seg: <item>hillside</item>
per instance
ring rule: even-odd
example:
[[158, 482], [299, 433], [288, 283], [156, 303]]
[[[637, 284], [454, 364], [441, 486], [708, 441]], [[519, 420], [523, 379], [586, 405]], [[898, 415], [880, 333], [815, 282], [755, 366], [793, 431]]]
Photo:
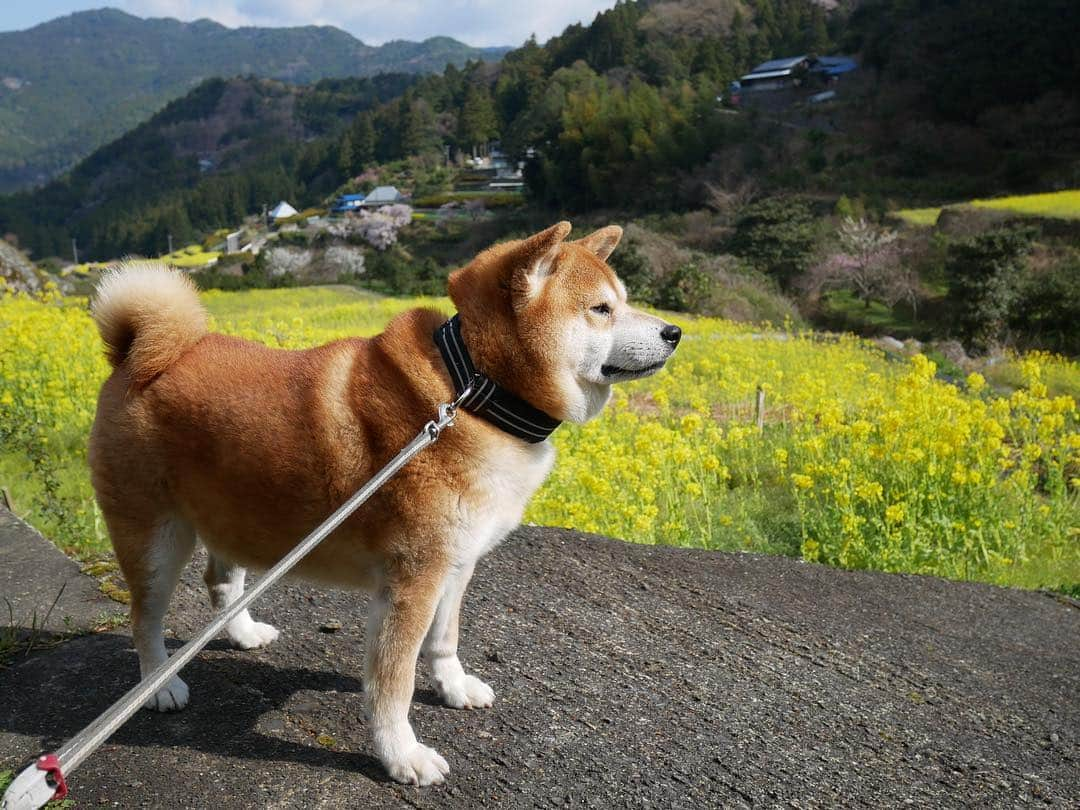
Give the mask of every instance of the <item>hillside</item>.
[[[904, 0], [876, 0], [831, 6], [810, 0], [645, 0], [618, 4], [586, 25], [574, 24], [542, 46], [532, 39], [495, 64], [478, 62], [421, 77], [392, 94], [344, 81], [325, 81], [304, 98], [305, 134], [248, 146], [245, 166], [216, 164], [209, 175], [225, 185], [231, 208], [206, 203], [197, 187], [209, 178], [189, 173], [157, 174], [133, 196], [110, 161], [124, 161], [133, 141], [101, 151], [64, 181], [23, 197], [0, 199], [0, 233], [15, 232], [34, 257], [68, 253], [73, 236], [97, 259], [128, 252], [161, 252], [161, 228], [181, 233], [224, 227], [282, 196], [305, 207], [377, 165], [412, 160], [405, 174], [431, 176], [446, 154], [463, 161], [497, 139], [509, 156], [528, 160], [524, 179], [536, 208], [556, 212], [608, 209], [630, 214], [711, 207], [717, 189], [759, 196], [799, 194], [826, 201], [842, 194], [869, 199], [875, 210], [1078, 185], [1080, 112], [1069, 76], [1076, 74], [1076, 52], [1062, 32], [1080, 26], [1080, 5], [1056, 2], [1024, 10], [1008, 0], [927, 0], [914, 10]], [[717, 103], [732, 81], [768, 57], [812, 53], [856, 54], [862, 66], [841, 84], [838, 99], [813, 109], [801, 102], [763, 114], [743, 114]], [[989, 56], [971, 52], [968, 24], [994, 45]], [[1037, 54], [1051, 67], [1031, 70]]]
[[307, 87], [258, 78], [210, 79], [129, 132], [82, 160], [68, 175], [37, 190], [0, 199], [0, 233], [15, 232], [38, 258], [71, 254], [70, 238], [77, 239], [83, 259], [106, 259], [131, 252], [156, 256], [164, 250], [169, 232], [180, 244], [224, 224], [234, 223], [269, 201], [331, 190], [339, 181], [334, 156], [318, 138], [363, 110], [401, 94], [415, 79], [406, 74], [384, 74], [372, 78], [328, 80]]
[[507, 48], [474, 48], [444, 36], [420, 42], [393, 41], [378, 47], [369, 46], [345, 32], [329, 26], [262, 29], [251, 27], [231, 29], [205, 19], [186, 24], [173, 19], [143, 19], [109, 8], [68, 15], [24, 31], [0, 33], [0, 192], [45, 182], [100, 146], [128, 131], [170, 101], [183, 95], [209, 77], [251, 75], [304, 84], [328, 77], [368, 76], [388, 72], [419, 73], [442, 70], [448, 63], [460, 65], [471, 59], [499, 59]]
[[[309, 143], [297, 138], [267, 139], [246, 149], [248, 167], [216, 165], [212, 176], [238, 188], [225, 194], [238, 202], [224, 217], [221, 206], [204, 204], [196, 188], [201, 179], [189, 166], [186, 172], [163, 171], [152, 148], [138, 187], [116, 180], [134, 177], [123, 165], [142, 158], [130, 154], [137, 144], [172, 143], [174, 132], [162, 130], [165, 122], [187, 116], [191, 128], [203, 127], [199, 89], [168, 112], [92, 155], [64, 179], [29, 194], [0, 200], [0, 232], [17, 232], [34, 256], [69, 255], [71, 238], [77, 238], [86, 258], [108, 258], [126, 252], [161, 252], [161, 239], [150, 235], [159, 220], [169, 222], [174, 234], [233, 225], [240, 214], [253, 212], [273, 197], [289, 196], [294, 204], [307, 205], [368, 166], [420, 154], [438, 155], [446, 145], [457, 155], [500, 135], [509, 151], [520, 153], [534, 143], [557, 142], [573, 93], [604, 88], [609, 82], [624, 89], [633, 70], [636, 113], [649, 116], [649, 139], [634, 154], [633, 170], [597, 173], [597, 183], [616, 177], [607, 194], [621, 201], [644, 174], [663, 169], [655, 188], [637, 198], [650, 204], [663, 200], [676, 181], [672, 170], [685, 171], [707, 158], [724, 120], [714, 108], [715, 91], [760, 53], [810, 48], [811, 20], [823, 21], [823, 11], [808, 0], [787, 0], [781, 28], [759, 30], [741, 15], [748, 7], [731, 0], [692, 0], [685, 9], [702, 20], [692, 31], [664, 4], [622, 3], [587, 25], [574, 24], [542, 46], [531, 40], [498, 64], [472, 63], [464, 69], [450, 68], [442, 74], [420, 77], [395, 99], [379, 93], [378, 104], [361, 97], [365, 87], [328, 80], [301, 94], [309, 123], [318, 121], [320, 132], [307, 131], [304, 137], [325, 136]], [[635, 116], [624, 116], [613, 129], [602, 118], [596, 124], [617, 139], [607, 159], [601, 153], [610, 145], [597, 143], [591, 150], [601, 163], [628, 160], [625, 139], [618, 130], [639, 123]], [[576, 195], [530, 177], [537, 198], [582, 206], [601, 200], [595, 193]], [[272, 186], [248, 175], [255, 164], [276, 178]], [[575, 170], [571, 155], [550, 153], [551, 158]], [[353, 126], [346, 137], [339, 125], [351, 118]], [[690, 76], [698, 82], [690, 93], [684, 84]]]

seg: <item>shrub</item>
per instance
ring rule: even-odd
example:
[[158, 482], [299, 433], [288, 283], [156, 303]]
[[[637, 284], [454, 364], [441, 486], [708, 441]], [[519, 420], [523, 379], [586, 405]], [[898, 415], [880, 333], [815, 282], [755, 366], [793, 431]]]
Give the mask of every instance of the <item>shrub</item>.
[[814, 218], [808, 204], [803, 200], [787, 197], [773, 197], [760, 200], [744, 208], [735, 224], [735, 231], [729, 242], [731, 252], [746, 259], [759, 269], [776, 278], [782, 285], [787, 286], [810, 265], [818, 240]]
[[297, 286], [297, 279], [294, 274], [287, 272], [273, 273], [262, 259], [262, 253], [254, 263], [245, 265], [241, 274], [222, 272], [216, 267], [190, 274], [192, 278], [200, 289], [205, 290], [240, 291], [254, 289], [266, 289], [289, 288]]
[[431, 258], [417, 259], [409, 255], [398, 246], [387, 250], [374, 253], [369, 258], [364, 279], [365, 285], [379, 292], [396, 295], [438, 295], [445, 291], [447, 271]]
[[1024, 257], [1030, 250], [1034, 234], [1032, 228], [1002, 228], [950, 245], [945, 270], [949, 286], [948, 301], [959, 334], [967, 345], [983, 352], [1002, 339], [1011, 307], [1018, 296], [1019, 278], [1024, 265]]
[[1007, 212], [975, 208], [968, 206], [955, 206], [942, 209], [935, 222], [936, 229], [956, 239], [968, 239], [1003, 227], [1010, 216]]
[[[775, 281], [747, 266], [734, 256], [703, 253], [681, 247], [667, 236], [631, 222], [626, 229], [626, 237], [608, 261], [625, 283], [632, 302], [752, 322], [798, 320], [797, 315], [790, 301], [778, 292]], [[685, 224], [686, 219], [679, 217], [665, 224]]]
[[680, 267], [665, 279], [656, 296], [656, 305], [662, 308], [681, 312], [700, 311], [702, 305], [706, 303], [710, 295], [713, 279], [694, 262], [688, 262]]
[[310, 243], [311, 239], [310, 235], [304, 231], [298, 230], [280, 231], [278, 235], [279, 244], [305, 247]]
[[834, 213], [837, 217], [856, 219], [864, 218], [866, 214], [865, 206], [860, 196], [853, 201], [846, 195], [842, 195], [835, 204]]
[[1048, 349], [1072, 355], [1080, 354], [1080, 256], [1075, 255], [1041, 273], [1033, 274], [1021, 286], [1010, 324], [1016, 330], [1022, 334], [1025, 342]]
[[255, 255], [250, 251], [241, 251], [241, 252], [221, 254], [215, 267], [219, 269], [225, 267], [237, 264], [246, 265], [252, 265], [255, 261]]
[[627, 240], [609, 257], [609, 263], [626, 286], [629, 298], [638, 302], [653, 303], [656, 293], [656, 278], [646, 259], [633, 241]]

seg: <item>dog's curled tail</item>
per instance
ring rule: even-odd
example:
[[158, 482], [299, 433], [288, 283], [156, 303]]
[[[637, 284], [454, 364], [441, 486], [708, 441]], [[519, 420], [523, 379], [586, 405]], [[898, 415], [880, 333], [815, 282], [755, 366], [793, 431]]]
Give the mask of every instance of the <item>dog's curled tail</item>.
[[91, 305], [91, 312], [105, 345], [108, 358], [115, 368], [126, 363], [126, 369], [134, 384], [141, 385], [148, 383], [207, 333], [207, 314], [198, 297], [195, 285], [186, 274], [158, 263], [143, 261], [126, 261], [112, 267], [103, 274]]

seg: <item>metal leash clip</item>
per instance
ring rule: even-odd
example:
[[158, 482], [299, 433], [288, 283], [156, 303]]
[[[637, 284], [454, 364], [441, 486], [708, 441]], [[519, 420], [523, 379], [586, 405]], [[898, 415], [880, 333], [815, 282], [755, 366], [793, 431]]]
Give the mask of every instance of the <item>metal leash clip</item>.
[[473, 393], [475, 384], [480, 377], [477, 373], [452, 403], [439, 403], [438, 408], [438, 418], [427, 423], [424, 428], [433, 442], [437, 440], [442, 430], [446, 427], [452, 426], [458, 409], [465, 400]]

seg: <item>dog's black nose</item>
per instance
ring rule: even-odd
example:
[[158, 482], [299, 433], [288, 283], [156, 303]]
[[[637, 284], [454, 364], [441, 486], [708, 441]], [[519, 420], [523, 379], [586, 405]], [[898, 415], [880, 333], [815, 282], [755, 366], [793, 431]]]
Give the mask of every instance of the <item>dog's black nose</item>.
[[661, 330], [660, 335], [663, 340], [670, 343], [674, 346], [678, 344], [681, 338], [682, 331], [678, 326], [671, 324], [667, 325]]

